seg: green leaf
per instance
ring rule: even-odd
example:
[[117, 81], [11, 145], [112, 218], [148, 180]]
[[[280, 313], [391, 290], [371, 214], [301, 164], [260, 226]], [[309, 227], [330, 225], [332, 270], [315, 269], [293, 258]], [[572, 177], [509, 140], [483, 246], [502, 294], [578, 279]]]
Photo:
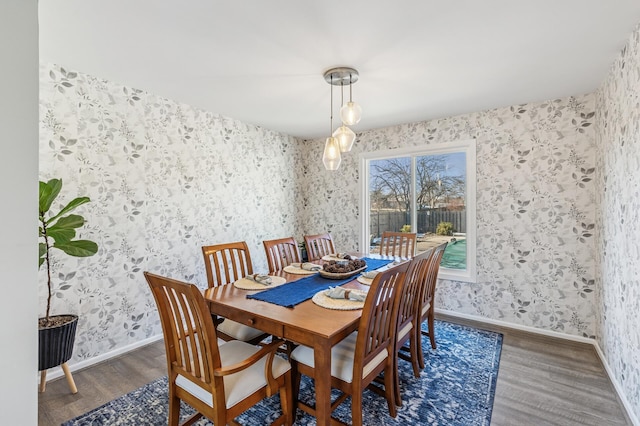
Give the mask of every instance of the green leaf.
[[97, 253], [98, 247], [96, 243], [88, 240], [77, 240], [73, 241], [69, 241], [64, 243], [57, 243], [53, 246], [63, 251], [67, 254], [71, 256], [78, 257], [86, 257], [91, 256]]
[[48, 235], [54, 242], [54, 247], [57, 244], [63, 244], [72, 240], [76, 235], [75, 229], [70, 228], [59, 228], [54, 226], [47, 230]]
[[84, 225], [85, 220], [82, 216], [78, 215], [69, 215], [65, 217], [60, 217], [58, 221], [53, 225], [48, 228], [49, 233], [53, 229], [61, 228], [62, 229], [73, 229], [78, 228]]
[[79, 206], [86, 203], [90, 202], [89, 197], [78, 197], [73, 200], [69, 203], [57, 214], [51, 218], [46, 221], [47, 224], [54, 222], [58, 218], [63, 215], [73, 210]]
[[53, 179], [45, 183], [46, 182], [41, 181], [39, 183], [39, 212], [42, 214], [46, 213], [55, 199], [58, 195], [62, 187], [62, 181], [59, 179]]

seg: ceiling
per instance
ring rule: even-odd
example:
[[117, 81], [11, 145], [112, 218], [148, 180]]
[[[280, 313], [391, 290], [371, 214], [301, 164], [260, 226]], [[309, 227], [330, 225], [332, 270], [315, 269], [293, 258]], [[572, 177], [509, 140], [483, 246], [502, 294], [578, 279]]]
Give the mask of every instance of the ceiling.
[[[355, 66], [361, 79], [353, 85], [353, 99], [363, 107], [362, 121], [351, 128], [356, 132], [408, 122], [413, 122], [500, 107], [592, 92], [599, 87], [640, 18], [639, 0], [495, 0], [311, 1], [289, 0], [43, 0], [39, 1], [40, 59], [250, 123], [305, 139], [329, 136], [330, 86], [323, 78], [323, 71], [334, 66]], [[340, 96], [339, 87], [334, 92], [337, 110]]]

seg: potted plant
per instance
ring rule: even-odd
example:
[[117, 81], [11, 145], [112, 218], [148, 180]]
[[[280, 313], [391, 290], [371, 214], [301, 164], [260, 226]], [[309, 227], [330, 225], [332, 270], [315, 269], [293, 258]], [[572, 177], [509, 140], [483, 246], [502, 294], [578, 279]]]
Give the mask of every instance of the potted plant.
[[53, 293], [51, 274], [51, 250], [57, 249], [71, 256], [78, 257], [85, 257], [94, 255], [98, 249], [97, 243], [90, 241], [76, 239], [76, 230], [84, 225], [85, 220], [82, 216], [70, 213], [81, 205], [91, 202], [88, 197], [77, 197], [70, 202], [57, 213], [50, 212], [52, 205], [59, 194], [62, 187], [62, 181], [58, 179], [52, 179], [47, 182], [39, 181], [39, 268], [44, 264], [46, 268], [48, 293], [45, 316], [38, 319], [39, 335], [39, 370], [41, 374], [40, 390], [44, 391], [46, 380], [46, 370], [61, 364], [73, 393], [77, 392], [71, 375], [66, 365], [72, 354], [78, 317], [72, 314], [62, 315], [50, 315], [51, 301]]

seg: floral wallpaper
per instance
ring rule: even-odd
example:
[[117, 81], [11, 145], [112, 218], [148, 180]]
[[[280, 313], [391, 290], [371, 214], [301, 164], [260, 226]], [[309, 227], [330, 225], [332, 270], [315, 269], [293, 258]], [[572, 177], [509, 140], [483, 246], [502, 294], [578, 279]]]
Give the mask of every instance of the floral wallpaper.
[[595, 173], [595, 95], [590, 94], [538, 103], [513, 106], [454, 117], [407, 124], [360, 133], [352, 151], [344, 156], [337, 172], [325, 172], [321, 161], [323, 142], [316, 140], [305, 142], [306, 155], [299, 180], [307, 186], [320, 189], [306, 192], [303, 197], [306, 208], [301, 233], [319, 231], [326, 227], [333, 235], [339, 248], [356, 249], [360, 231], [359, 180], [359, 154], [363, 152], [450, 142], [475, 138], [477, 147], [477, 280], [475, 284], [440, 280], [437, 295], [437, 306], [442, 309], [581, 336], [594, 337], [596, 330], [595, 267], [595, 244], [593, 235], [595, 223], [595, 190], [593, 181]]
[[[291, 235], [299, 239], [306, 233], [330, 232], [341, 249], [358, 250], [361, 210], [359, 156], [361, 152], [475, 139], [477, 147], [477, 283], [440, 281], [436, 301], [438, 308], [574, 335], [597, 338], [631, 403], [640, 408], [640, 326], [638, 322], [640, 246], [638, 225], [640, 168], [640, 49], [636, 30], [599, 92], [360, 132], [352, 152], [344, 156], [339, 171], [325, 171], [321, 161], [324, 140], [300, 140], [52, 64], [41, 64], [40, 139], [40, 179], [63, 178], [65, 199], [87, 194], [93, 201], [80, 209], [89, 222], [82, 236], [96, 241], [101, 249], [95, 257], [77, 259], [55, 255], [53, 266], [55, 289], [54, 311], [81, 314], [73, 362], [89, 359], [161, 333], [155, 306], [141, 272], [146, 270], [207, 286], [200, 246], [218, 242], [247, 240], [257, 272], [267, 268], [261, 241]], [[41, 307], [45, 302], [44, 274], [41, 270]]]
[[596, 137], [597, 147], [597, 171], [596, 175], [597, 201], [597, 257], [601, 310], [598, 337], [598, 341], [617, 380], [623, 389], [636, 417], [640, 419], [640, 318], [637, 314], [640, 310], [640, 26], [638, 26], [614, 63], [604, 83], [597, 93]]
[[[41, 65], [40, 87], [40, 179], [63, 178], [63, 188], [60, 203], [78, 196], [90, 196], [91, 202], [78, 210], [88, 221], [81, 235], [99, 243], [99, 252], [90, 258], [71, 258], [59, 252], [54, 256], [53, 273], [55, 290], [52, 313], [79, 313], [80, 319], [72, 362], [90, 358], [162, 333], [154, 302], [142, 272], [147, 270], [206, 287], [206, 277], [201, 250], [202, 245], [241, 240], [248, 241], [256, 271], [267, 271], [262, 240], [290, 236], [295, 225], [298, 185], [290, 164], [299, 156], [294, 138], [240, 122], [55, 65]], [[40, 272], [40, 305], [44, 314], [46, 294], [44, 267]]]

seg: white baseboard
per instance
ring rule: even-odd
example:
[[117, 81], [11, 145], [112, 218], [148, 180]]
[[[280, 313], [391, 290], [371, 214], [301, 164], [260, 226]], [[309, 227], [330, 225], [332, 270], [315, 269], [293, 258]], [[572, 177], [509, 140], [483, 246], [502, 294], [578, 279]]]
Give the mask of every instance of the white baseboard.
[[613, 372], [609, 365], [603, 352], [597, 342], [593, 342], [597, 353], [603, 364], [608, 376], [613, 384], [616, 391], [626, 410], [627, 414], [631, 420], [634, 426], [640, 426], [640, 421], [633, 411], [631, 403], [627, 399], [621, 386], [615, 377]]
[[640, 422], [633, 411], [631, 404], [626, 397], [623, 390], [610, 367], [603, 352], [595, 339], [588, 338], [536, 328], [478, 316], [460, 313], [452, 311], [439, 309], [435, 308], [435, 312], [450, 316], [498, 326], [562, 339], [572, 341], [590, 344], [593, 345], [617, 394], [634, 426], [640, 426]]
[[[134, 343], [100, 355], [96, 357], [78, 362], [73, 364], [69, 364], [69, 369], [73, 372], [93, 365], [131, 351], [138, 348], [155, 342], [163, 339], [163, 334], [159, 334]], [[64, 376], [62, 369], [58, 367], [54, 367], [54, 368], [47, 370], [47, 382], [58, 378]]]

